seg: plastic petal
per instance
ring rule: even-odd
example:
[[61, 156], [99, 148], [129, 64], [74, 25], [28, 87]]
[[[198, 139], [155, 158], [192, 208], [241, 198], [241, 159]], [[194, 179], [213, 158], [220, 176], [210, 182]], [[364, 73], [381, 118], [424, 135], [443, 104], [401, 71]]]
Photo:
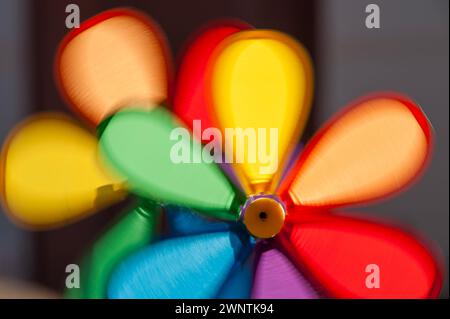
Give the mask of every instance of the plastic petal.
[[294, 247], [290, 251], [294, 259], [299, 265], [303, 265], [307, 271], [323, 288], [333, 298], [432, 298], [438, 296], [442, 280], [440, 268], [425, 246], [410, 235], [397, 229], [357, 219], [320, 214], [311, 214], [311, 216], [300, 218], [291, 225], [291, 229], [278, 238], [284, 247]]
[[305, 207], [327, 207], [360, 203], [382, 198], [402, 189], [420, 173], [429, 157], [431, 145], [431, 129], [426, 118], [417, 105], [405, 97], [390, 94], [366, 98], [357, 102], [333, 119], [320, 131], [312, 139], [301, 154], [297, 164], [279, 191], [286, 202]]
[[18, 126], [12, 132], [3, 147], [0, 163], [0, 192], [3, 202], [13, 218], [21, 223], [34, 228], [48, 228], [66, 224], [86, 216], [125, 198], [126, 193], [124, 180], [111, 173], [98, 158], [98, 144], [95, 136], [77, 123], [62, 114], [54, 113], [44, 113], [30, 118]]
[[138, 252], [123, 261], [114, 272], [109, 284], [108, 293], [109, 298], [213, 298], [218, 292], [236, 261], [244, 244], [235, 232], [215, 232], [212, 233], [164, 240]]
[[139, 105], [144, 108], [151, 108], [166, 100], [168, 93], [168, 84], [170, 76], [168, 51], [164, 37], [158, 26], [151, 19], [135, 10], [125, 9], [116, 9], [104, 12], [82, 23], [80, 27], [68, 34], [61, 44], [55, 65], [57, 80], [63, 95], [79, 114], [93, 124], [97, 125], [105, 118], [121, 108], [131, 105]]

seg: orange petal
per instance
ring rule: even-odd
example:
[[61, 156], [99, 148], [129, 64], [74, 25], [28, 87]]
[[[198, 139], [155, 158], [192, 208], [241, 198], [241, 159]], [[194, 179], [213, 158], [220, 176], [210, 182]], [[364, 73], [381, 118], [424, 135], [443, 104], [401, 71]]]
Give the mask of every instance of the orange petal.
[[280, 192], [288, 203], [309, 207], [335, 206], [365, 202], [386, 196], [403, 188], [422, 170], [430, 152], [431, 138], [431, 130], [426, 118], [417, 105], [406, 98], [392, 95], [385, 95], [365, 99], [348, 108], [324, 127], [308, 144]]
[[90, 122], [96, 125], [103, 119], [120, 108], [128, 106], [135, 106], [150, 108], [167, 99], [169, 73], [167, 48], [162, 33], [153, 21], [136, 11], [125, 9], [106, 11], [82, 23], [81, 27], [71, 32], [62, 42], [56, 63], [57, 79], [63, 94], [73, 107], [85, 118]]

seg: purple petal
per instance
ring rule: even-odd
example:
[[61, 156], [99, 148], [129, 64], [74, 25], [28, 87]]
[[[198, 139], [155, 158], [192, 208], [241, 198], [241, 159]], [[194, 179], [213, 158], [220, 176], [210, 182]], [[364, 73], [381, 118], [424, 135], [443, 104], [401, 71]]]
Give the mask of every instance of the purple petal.
[[307, 280], [291, 262], [285, 254], [273, 246], [269, 246], [260, 250], [260, 254], [255, 273], [254, 283], [252, 293], [252, 298], [263, 299], [313, 299], [320, 298], [317, 292], [311, 286]]

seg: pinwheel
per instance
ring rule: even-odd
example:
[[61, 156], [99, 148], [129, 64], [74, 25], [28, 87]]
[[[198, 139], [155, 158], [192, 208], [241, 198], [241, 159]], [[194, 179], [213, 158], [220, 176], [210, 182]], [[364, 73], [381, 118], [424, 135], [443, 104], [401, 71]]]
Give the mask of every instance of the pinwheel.
[[[432, 134], [428, 121], [418, 106], [408, 98], [393, 93], [373, 95], [357, 101], [331, 120], [301, 149], [299, 141], [307, 119], [312, 98], [312, 67], [307, 53], [294, 39], [277, 31], [257, 30], [243, 23], [219, 21], [201, 30], [187, 46], [179, 67], [175, 85], [171, 85], [171, 65], [167, 47], [158, 26], [144, 15], [128, 9], [106, 11], [85, 22], [63, 40], [56, 63], [57, 82], [66, 100], [97, 132], [98, 140], [91, 130], [63, 115], [47, 114], [33, 117], [17, 127], [4, 145], [0, 169], [2, 201], [13, 218], [23, 224], [44, 229], [75, 221], [133, 194], [137, 204], [95, 242], [84, 259], [81, 270], [81, 288], [68, 291], [70, 297], [95, 298], [427, 298], [438, 296], [442, 279], [439, 265], [428, 247], [413, 236], [393, 227], [335, 213], [334, 208], [368, 203], [389, 196], [408, 186], [423, 169], [429, 158]], [[241, 129], [246, 139], [237, 142], [237, 137], [228, 138], [229, 129]], [[180, 128], [194, 134], [179, 134], [175, 151], [173, 135]], [[173, 160], [183, 150], [189, 151], [188, 159]], [[252, 136], [258, 147], [251, 147]], [[196, 120], [203, 125], [196, 130]]]

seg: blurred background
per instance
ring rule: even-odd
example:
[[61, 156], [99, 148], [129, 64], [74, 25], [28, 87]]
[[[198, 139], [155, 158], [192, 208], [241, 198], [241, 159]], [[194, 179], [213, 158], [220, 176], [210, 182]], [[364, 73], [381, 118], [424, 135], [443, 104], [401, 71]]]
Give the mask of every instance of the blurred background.
[[[445, 0], [399, 0], [395, 1], [333, 0], [308, 1], [292, 0], [195, 0], [187, 1], [159, 0], [92, 1], [86, 0], [0, 0], [0, 144], [15, 124], [29, 114], [45, 110], [67, 111], [53, 81], [53, 61], [58, 43], [68, 31], [65, 26], [65, 7], [71, 3], [79, 5], [82, 21], [106, 9], [121, 6], [135, 7], [151, 15], [165, 31], [175, 57], [189, 34], [211, 19], [225, 17], [241, 18], [256, 27], [275, 29], [288, 33], [302, 42], [312, 55], [316, 73], [314, 104], [305, 139], [309, 138], [331, 115], [359, 96], [375, 91], [390, 90], [404, 92], [420, 104], [434, 127], [436, 141], [432, 162], [421, 180], [406, 192], [385, 202], [345, 212], [358, 215], [362, 210], [367, 218], [387, 218], [393, 222], [415, 230], [434, 244], [446, 260], [445, 284], [440, 297], [448, 298], [449, 222], [449, 2]], [[0, 211], [0, 290], [9, 286], [4, 280], [23, 280], [36, 283], [59, 292], [63, 290], [66, 264], [78, 263], [83, 253], [108, 224], [122, 209], [118, 206], [74, 225], [47, 232], [32, 232], [19, 229]], [[365, 7], [374, 2], [380, 7], [381, 28], [368, 30], [365, 25]]]

